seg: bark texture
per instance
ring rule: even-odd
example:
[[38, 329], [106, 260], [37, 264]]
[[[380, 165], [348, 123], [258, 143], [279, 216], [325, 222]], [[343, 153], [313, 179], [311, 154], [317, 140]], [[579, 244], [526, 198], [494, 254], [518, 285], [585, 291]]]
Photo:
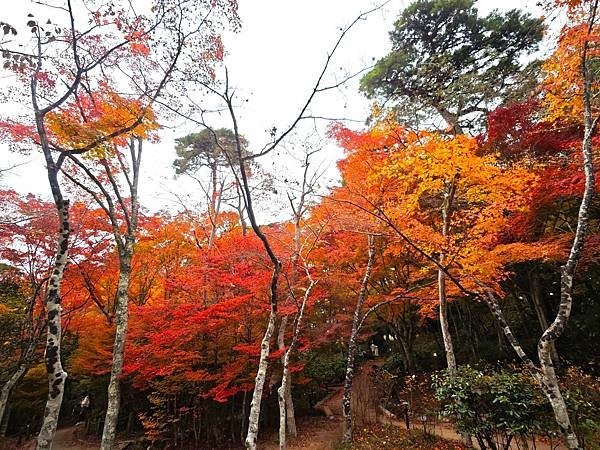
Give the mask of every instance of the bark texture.
[[[589, 223], [589, 211], [595, 192], [595, 179], [593, 157], [593, 137], [597, 123], [599, 117], [593, 118], [592, 103], [592, 88], [593, 82], [588, 55], [589, 40], [584, 41], [581, 69], [584, 86], [583, 92], [584, 114], [584, 135], [582, 145], [583, 167], [585, 178], [585, 187], [578, 213], [577, 225], [574, 238], [567, 261], [561, 269], [561, 299], [558, 311], [554, 320], [542, 335], [538, 343], [538, 354], [546, 394], [554, 412], [555, 418], [566, 439], [567, 444], [570, 449], [580, 449], [581, 447], [570, 420], [566, 404], [559, 387], [554, 364], [552, 358], [554, 343], [563, 333], [570, 316], [573, 302], [572, 296], [573, 282], [576, 267], [581, 257]], [[590, 10], [588, 18], [588, 37], [590, 36], [595, 22], [598, 0], [590, 2]]]
[[[47, 315], [47, 336], [44, 357], [49, 383], [49, 391], [44, 414], [43, 422], [37, 440], [37, 450], [50, 450], [56, 429], [64, 391], [64, 386], [67, 375], [61, 364], [61, 341], [62, 337], [61, 318], [61, 306], [60, 287], [67, 262], [68, 242], [70, 232], [68, 202], [62, 199], [61, 194], [57, 202], [55, 195], [60, 223], [59, 230], [59, 236], [54, 267], [49, 283], [46, 305]], [[55, 184], [58, 189], [58, 184], [55, 172], [51, 178], [51, 185]]]
[[[310, 285], [304, 295], [303, 300], [296, 317], [292, 342], [288, 350], [282, 353], [281, 359], [282, 369], [282, 393], [278, 390], [280, 417], [280, 423], [279, 436], [280, 448], [286, 448], [286, 432], [296, 438], [297, 433], [293, 400], [291, 390], [292, 385], [288, 367], [291, 355], [295, 349], [299, 335], [304, 309], [313, 284], [310, 274], [306, 269], [306, 273], [310, 281]], [[304, 164], [304, 171], [300, 197], [296, 205], [293, 198], [288, 192], [288, 198], [293, 212], [294, 222], [294, 250], [292, 260], [292, 272], [288, 299], [294, 298], [294, 291], [298, 283], [298, 268], [301, 250], [300, 242], [302, 217], [306, 211], [306, 198], [308, 194], [313, 192], [315, 178], [308, 180], [308, 171], [310, 164], [310, 157], [315, 152], [307, 152]], [[281, 321], [277, 340], [279, 350], [283, 351], [285, 347], [285, 334], [289, 316], [284, 316]]]
[[545, 356], [547, 361], [541, 362], [543, 368], [539, 371], [535, 364], [525, 352], [512, 332], [492, 291], [488, 291], [487, 296], [487, 302], [494, 316], [500, 325], [507, 339], [512, 347], [524, 364], [530, 374], [538, 384], [548, 399], [554, 413], [556, 421], [564, 435], [567, 443], [570, 449], [580, 449], [579, 443], [576, 435], [571, 425], [566, 404], [559, 387], [555, 373], [551, 374], [555, 378], [551, 378], [547, 372], [543, 369], [544, 364], [552, 364], [549, 351]]
[[103, 430], [101, 446], [101, 450], [112, 450], [115, 440], [121, 398], [120, 379], [122, 373], [126, 338], [128, 323], [128, 316], [129, 288], [131, 269], [131, 261], [133, 249], [133, 243], [128, 243], [126, 253], [121, 258], [116, 300], [115, 322], [116, 326], [114, 343], [113, 348], [113, 356], [110, 379], [108, 389], [108, 401]]
[[[225, 93], [221, 95], [222, 100], [226, 103], [232, 122], [235, 139], [235, 146], [237, 158], [235, 162], [224, 152], [235, 176], [240, 185], [245, 206], [250, 224], [254, 233], [262, 243], [264, 249], [268, 256], [273, 268], [270, 286], [270, 311], [268, 323], [261, 344], [261, 349], [258, 367], [248, 420], [248, 430], [245, 442], [246, 448], [256, 450], [263, 390], [268, 366], [268, 357], [270, 349], [270, 343], [274, 330], [277, 317], [278, 297], [278, 282], [282, 267], [281, 263], [275, 253], [267, 237], [262, 231], [256, 219], [253, 206], [251, 189], [249, 185], [243, 145], [233, 104], [233, 93], [230, 92], [227, 83]], [[239, 168], [239, 176], [235, 169], [234, 165]]]
[[128, 327], [129, 297], [129, 291], [132, 266], [132, 262], [137, 235], [139, 212], [139, 196], [138, 189], [142, 150], [142, 141], [138, 138], [131, 138], [129, 146], [131, 160], [130, 177], [124, 167], [123, 170], [128, 187], [131, 205], [129, 209], [119, 191], [119, 186], [116, 182], [109, 167], [105, 164], [105, 169], [116, 198], [122, 210], [126, 224], [126, 232], [122, 233], [117, 220], [117, 213], [112, 205], [111, 197], [105, 191], [105, 200], [108, 205], [106, 209], [113, 228], [113, 233], [119, 252], [119, 276], [117, 288], [115, 318], [115, 333], [111, 374], [108, 389], [108, 401], [100, 450], [112, 450], [115, 442], [121, 398], [120, 379], [122, 374], [126, 339]]
[[[27, 317], [25, 320], [29, 339], [27, 346], [23, 348], [17, 365], [12, 374], [4, 384], [0, 392], [0, 426], [7, 427], [7, 420], [4, 415], [7, 414], [9, 398], [12, 390], [16, 384], [30, 368], [36, 359], [35, 355], [44, 327], [42, 326], [43, 318], [43, 313], [40, 313], [37, 319], [37, 328], [34, 322], [34, 317], [35, 303], [42, 286], [40, 283], [34, 287], [34, 291], [30, 298]], [[0, 437], [4, 437], [1, 432]]]
[[351, 407], [352, 391], [352, 385], [354, 374], [354, 366], [357, 343], [357, 337], [363, 322], [361, 319], [361, 311], [367, 292], [367, 288], [370, 278], [374, 261], [374, 236], [369, 235], [368, 240], [368, 260], [367, 265], [358, 296], [354, 313], [351, 333], [349, 338], [347, 362], [342, 404], [343, 408], [344, 422], [344, 430], [343, 441], [347, 443], [352, 441], [353, 428]]
[[[538, 274], [534, 271], [529, 274], [529, 279], [531, 290], [531, 297], [535, 312], [542, 331], [543, 333], [549, 326], [546, 313], [544, 307], [542, 295], [542, 290]], [[560, 359], [554, 342], [551, 342], [550, 347], [551, 358], [556, 369], [560, 372]]]

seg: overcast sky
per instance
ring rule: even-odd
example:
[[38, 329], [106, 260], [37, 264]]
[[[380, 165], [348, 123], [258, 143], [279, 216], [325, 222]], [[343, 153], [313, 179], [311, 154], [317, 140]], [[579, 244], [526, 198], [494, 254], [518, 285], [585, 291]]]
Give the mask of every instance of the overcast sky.
[[[307, 97], [326, 58], [342, 27], [348, 25], [360, 12], [371, 9], [376, 3], [371, 0], [239, 0], [239, 12], [243, 27], [238, 33], [225, 35], [226, 61], [232, 85], [236, 86], [239, 97], [248, 100], [239, 111], [241, 132], [249, 139], [251, 148], [259, 148], [268, 141], [268, 131], [274, 126], [282, 130], [290, 123]], [[141, 188], [142, 204], [151, 210], [170, 209], [174, 207], [172, 191], [194, 195], [194, 184], [173, 177], [172, 162], [175, 157], [173, 139], [198, 130], [181, 120], [169, 123], [169, 128], [162, 131], [160, 143], [147, 148], [142, 168], [145, 174]], [[356, 71], [371, 64], [389, 51], [388, 35], [398, 14], [408, 2], [401, 0], [391, 0], [387, 5], [353, 28], [334, 59], [327, 80], [334, 81], [345, 73]], [[312, 107], [313, 115], [357, 120], [352, 126], [359, 127], [369, 113], [369, 102], [358, 93], [357, 80], [342, 89], [329, 92], [317, 98]], [[4, 187], [11, 187], [23, 193], [32, 192], [46, 196], [48, 189], [43, 163], [36, 151], [26, 159], [27, 164], [18, 167], [0, 181]], [[22, 23], [28, 12], [40, 9], [29, 0], [10, 1], [1, 0], [0, 19], [10, 23]], [[481, 0], [477, 3], [481, 12], [488, 12], [494, 8], [506, 9], [522, 8], [537, 16], [542, 15], [534, 0], [505, 0], [499, 4], [496, 0]], [[328, 179], [333, 179], [335, 162], [342, 152], [330, 143], [321, 154], [322, 164], [329, 166]], [[293, 172], [294, 159], [282, 157], [274, 165], [272, 160], [265, 161], [266, 169], [281, 173], [280, 164]], [[23, 160], [10, 153], [6, 144], [0, 142], [0, 167], [5, 167], [12, 161]], [[300, 138], [315, 127], [315, 123], [305, 122], [299, 132]], [[214, 126], [230, 126], [225, 118], [214, 117]], [[328, 122], [320, 121], [316, 124], [318, 133], [323, 136]], [[6, 89], [6, 81], [0, 73], [0, 89]]]

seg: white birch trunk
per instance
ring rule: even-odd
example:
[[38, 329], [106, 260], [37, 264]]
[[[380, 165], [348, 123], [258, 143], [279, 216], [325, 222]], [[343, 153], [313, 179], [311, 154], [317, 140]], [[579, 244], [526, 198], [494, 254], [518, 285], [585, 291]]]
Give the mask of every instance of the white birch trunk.
[[[553, 409], [556, 421], [565, 437], [569, 449], [581, 449], [580, 444], [571, 423], [566, 405], [558, 384], [555, 368], [552, 359], [552, 351], [555, 341], [562, 335], [570, 316], [573, 301], [572, 294], [574, 273], [582, 253], [589, 221], [589, 209], [595, 193], [595, 179], [593, 159], [593, 138], [599, 117], [593, 118], [592, 105], [592, 87], [593, 77], [590, 72], [589, 63], [587, 56], [589, 44], [586, 37], [583, 51], [581, 67], [584, 85], [583, 93], [584, 113], [584, 135], [582, 145], [583, 166], [585, 177], [585, 186], [582, 200], [579, 208], [577, 225], [569, 256], [561, 271], [561, 300], [558, 312], [553, 322], [544, 332], [538, 343], [538, 354], [545, 386], [545, 392]], [[593, 28], [596, 15], [597, 1], [592, 1], [590, 5], [588, 38]]]
[[258, 369], [255, 380], [255, 384], [248, 421], [248, 430], [245, 442], [246, 448], [250, 450], [256, 450], [257, 446], [258, 428], [261, 408], [262, 396], [268, 365], [268, 357], [270, 349], [270, 341], [274, 332], [276, 318], [277, 314], [275, 310], [271, 308], [267, 327], [261, 343], [261, 349]]
[[[288, 352], [282, 352], [281, 358], [282, 368], [282, 387], [285, 382], [284, 395], [284, 400], [279, 399], [280, 421], [280, 448], [283, 442], [283, 448], [285, 448], [285, 438], [286, 432], [296, 438], [297, 433], [293, 400], [291, 390], [291, 381], [289, 372], [286, 366], [289, 362], [289, 357]], [[292, 260], [292, 278], [290, 288], [290, 293], [295, 289], [298, 281], [298, 266], [300, 255], [300, 238], [301, 228], [300, 223], [304, 208], [306, 177], [308, 169], [308, 163], [306, 163], [303, 182], [303, 190], [297, 209], [290, 197], [290, 202], [294, 215], [294, 252]], [[285, 349], [285, 334], [288, 320], [288, 316], [284, 316], [281, 321], [279, 329], [277, 342], [279, 351]], [[293, 339], [297, 339], [296, 335], [297, 323]], [[278, 398], [280, 398], [280, 394], [278, 389]], [[302, 309], [305, 307], [303, 302]], [[282, 424], [283, 419], [286, 423]], [[283, 441], [281, 436], [283, 432]]]
[[578, 439], [571, 425], [566, 405], [558, 384], [555, 372], [548, 372], [547, 367], [553, 368], [550, 347], [545, 348], [545, 353], [538, 348], [538, 352], [540, 359], [545, 358], [541, 362], [542, 370], [538, 369], [522, 348], [513, 334], [503, 315], [503, 314], [492, 292], [488, 291], [487, 298], [487, 302], [493, 314], [497, 320], [509, 342], [528, 370], [548, 399], [554, 413], [556, 421], [564, 435], [567, 443], [570, 449], [580, 449]]
[[[291, 355], [294, 351], [297, 345], [300, 334], [305, 308], [311, 292], [316, 282], [311, 279], [310, 284], [305, 293], [295, 322], [294, 333], [291, 344], [288, 349], [284, 354], [283, 361], [283, 370], [282, 383], [278, 390], [278, 397], [280, 417], [279, 418], [279, 444], [280, 450], [284, 450], [287, 448], [286, 437], [286, 424], [289, 417], [288, 413], [290, 405], [288, 402], [288, 392], [291, 402], [291, 385], [290, 381], [289, 364]], [[292, 419], [293, 417], [293, 405], [291, 405], [292, 409]]]
[[[542, 293], [538, 274], [535, 272], [529, 274], [529, 280], [531, 287], [531, 297], [535, 312], [542, 331], [543, 333], [549, 326], [547, 318], [542, 301]], [[551, 342], [550, 346], [550, 350], [553, 363], [556, 369], [560, 370], [560, 359], [554, 342]]]
[[[49, 450], [52, 446], [52, 441], [57, 427], [67, 374], [63, 369], [61, 362], [61, 341], [62, 337], [61, 322], [61, 308], [60, 287], [67, 261], [68, 245], [68, 240], [70, 232], [68, 206], [68, 201], [61, 199], [57, 201], [59, 220], [59, 236], [54, 267], [50, 280], [46, 302], [47, 318], [47, 337], [44, 357], [49, 381], [49, 391], [42, 424], [37, 441], [37, 450]], [[52, 185], [56, 178], [50, 180]]]
[[110, 379], [108, 389], [108, 401], [100, 450], [112, 450], [115, 442], [121, 398], [121, 392], [120, 379], [122, 375], [126, 339], [128, 327], [129, 299], [129, 291], [133, 257], [138, 224], [139, 208], [138, 188], [142, 151], [142, 138], [131, 138], [129, 145], [131, 160], [131, 167], [132, 177], [125, 176], [128, 185], [131, 201], [131, 206], [129, 211], [119, 192], [119, 188], [113, 177], [107, 165], [105, 168], [114, 192], [123, 210], [127, 226], [127, 232], [123, 239], [116, 219], [114, 210], [111, 206], [109, 217], [113, 226], [113, 234], [119, 250], [119, 276], [117, 288], [115, 319], [116, 328], [113, 349], [113, 356]]
[[[280, 433], [282, 428], [281, 421], [283, 417], [286, 423], [283, 425], [283, 429], [292, 436], [296, 438], [297, 432], [295, 419], [293, 399], [291, 393], [291, 380], [288, 372], [286, 376], [286, 360], [287, 350], [281, 354], [282, 374], [282, 387], [285, 380], [285, 398], [284, 402], [279, 401], [280, 415]], [[279, 328], [277, 341], [279, 351], [285, 349], [285, 334], [289, 317], [290, 316], [284, 316], [281, 321]]]

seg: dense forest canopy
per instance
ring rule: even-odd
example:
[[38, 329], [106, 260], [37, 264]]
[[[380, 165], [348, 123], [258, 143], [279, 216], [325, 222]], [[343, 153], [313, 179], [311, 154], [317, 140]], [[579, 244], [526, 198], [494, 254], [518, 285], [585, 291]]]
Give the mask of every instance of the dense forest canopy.
[[[21, 24], [0, 16], [3, 99], [16, 108], [0, 114], [0, 139], [6, 150], [0, 169], [0, 448], [77, 448], [195, 448], [484, 449], [546, 448], [597, 449], [600, 442], [600, 299], [600, 206], [598, 202], [598, 0], [544, 0], [542, 18], [526, 8], [483, 13], [475, 0], [416, 0], [396, 12], [387, 53], [359, 71], [339, 70], [336, 58], [347, 39], [377, 14], [393, 14], [387, 3], [367, 8], [339, 29], [298, 108], [285, 126], [273, 126], [265, 117], [266, 142], [251, 140], [245, 99], [228, 67], [224, 36], [236, 36], [245, 19], [235, 0], [134, 0], [34, 2]], [[149, 163], [170, 129], [175, 135], [171, 162], [157, 170], [172, 179], [170, 193], [177, 203], [155, 210], [143, 204]], [[320, 114], [327, 93], [349, 89], [371, 102], [359, 121]], [[32, 175], [31, 163], [43, 165], [45, 194], [18, 190], [10, 182], [16, 170]], [[326, 165], [332, 145], [341, 150], [336, 166], [339, 182], [330, 182]], [[24, 155], [42, 157], [20, 166]], [[181, 186], [190, 179], [192, 199]]]

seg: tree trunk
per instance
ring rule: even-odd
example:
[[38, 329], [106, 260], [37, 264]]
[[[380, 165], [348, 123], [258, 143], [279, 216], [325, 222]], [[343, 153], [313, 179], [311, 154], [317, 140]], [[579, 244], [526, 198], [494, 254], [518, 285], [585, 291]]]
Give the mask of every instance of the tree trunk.
[[584, 43], [581, 68], [584, 85], [583, 93], [584, 113], [584, 135], [582, 145], [583, 166], [585, 177], [585, 187], [578, 213], [578, 219], [575, 235], [567, 261], [561, 271], [561, 299], [557, 315], [552, 323], [543, 333], [538, 343], [538, 354], [540, 361], [541, 371], [546, 387], [546, 393], [554, 412], [557, 423], [564, 434], [568, 445], [570, 449], [581, 449], [579, 441], [571, 424], [566, 405], [558, 386], [555, 368], [551, 358], [553, 344], [562, 334], [568, 322], [572, 307], [572, 300], [573, 279], [576, 267], [582, 253], [587, 231], [589, 219], [589, 209], [595, 193], [595, 178], [593, 160], [593, 137], [599, 117], [593, 118], [592, 103], [592, 87], [593, 77], [590, 72], [589, 63], [587, 56], [589, 44], [588, 40], [594, 25], [598, 1], [592, 1], [590, 5], [590, 9], [588, 25], [588, 34]]
[[[284, 401], [279, 400], [280, 416], [280, 448], [285, 448], [286, 424], [282, 424], [281, 420], [284, 418], [287, 425], [287, 433], [296, 438], [297, 433], [293, 400], [291, 390], [291, 383], [289, 371], [287, 367], [290, 359], [289, 350], [281, 354], [281, 361], [283, 369], [282, 378], [282, 387], [285, 383], [284, 393], [285, 397]], [[304, 189], [308, 167], [307, 162], [304, 174], [303, 190], [298, 207], [296, 208], [291, 200], [290, 201], [294, 215], [294, 251], [292, 259], [292, 272], [290, 290], [291, 296], [298, 282], [298, 266], [300, 255], [300, 239], [301, 227], [300, 223], [304, 207], [304, 197], [305, 193]], [[285, 333], [289, 316], [284, 316], [280, 324], [278, 336], [278, 349], [282, 351], [285, 347]], [[301, 321], [300, 311], [299, 310], [296, 322], [296, 326], [292, 343], [289, 348], [293, 350], [294, 342], [297, 338], [296, 334], [299, 330], [298, 317]], [[303, 312], [305, 306], [303, 302], [301, 310]], [[312, 289], [312, 283], [310, 289]]]
[[5, 438], [12, 410], [12, 406], [11, 404], [7, 404], [5, 409], [4, 410], [4, 414], [2, 419], [0, 422], [0, 438]]
[[[0, 391], [0, 424], [7, 423], [4, 420], [4, 415], [6, 412], [11, 391], [18, 381], [20, 380], [30, 367], [32, 363], [32, 359], [38, 343], [36, 336], [31, 335], [30, 339], [31, 339], [25, 352], [21, 354], [20, 362], [16, 370], [5, 383]], [[32, 298], [32, 302], [35, 302], [35, 294]], [[2, 433], [0, 433], [0, 437], [4, 437]], [[32, 311], [33, 309], [33, 303], [32, 304]]]
[[[438, 280], [439, 308], [439, 313], [440, 323], [447, 363], [448, 370], [452, 372], [456, 371], [456, 361], [453, 346], [452, 337], [449, 330], [448, 313], [446, 291], [446, 284], [445, 280], [446, 276], [442, 268], [445, 262], [445, 252], [442, 250], [439, 257]], [[454, 180], [446, 185], [444, 192], [444, 198], [442, 208], [442, 234], [444, 238], [448, 237], [449, 233], [451, 213], [452, 213], [452, 204], [456, 188], [456, 181], [459, 175], [456, 175]]]
[[[280, 413], [280, 420], [283, 417], [287, 425], [281, 425], [280, 421], [280, 436], [282, 427], [285, 433], [287, 428], [287, 433], [294, 437], [297, 437], [297, 432], [295, 419], [293, 399], [291, 393], [291, 383], [289, 371], [287, 370], [286, 363], [287, 365], [286, 359], [287, 351], [282, 353], [281, 357], [281, 361], [283, 369], [282, 376], [282, 387], [285, 383], [285, 401], [283, 402], [279, 401]], [[278, 333], [277, 341], [279, 350], [285, 349], [285, 333], [289, 316], [284, 316], [281, 321]], [[285, 407], [285, 411], [281, 410]], [[280, 439], [280, 447], [281, 445], [281, 437]]]
[[240, 441], [243, 445], [244, 441], [244, 437], [246, 433], [245, 424], [247, 397], [248, 392], [244, 389], [243, 393], [242, 412], [240, 430]]
[[[529, 272], [529, 279], [531, 291], [531, 297], [535, 312], [542, 331], [543, 333], [548, 327], [548, 323], [546, 313], [544, 307], [541, 287], [538, 273], [535, 271]], [[560, 373], [560, 359], [554, 342], [550, 342], [550, 354], [555, 367]]]
[[[11, 392], [13, 388], [19, 380], [25, 373], [29, 367], [25, 363], [21, 363], [17, 369], [13, 374], [4, 384], [0, 392], [0, 425], [2, 425], [6, 422], [4, 417], [5, 413], [8, 414], [7, 411], [8, 402]], [[2, 433], [0, 433], [0, 437], [4, 437]]]
[[101, 446], [101, 450], [112, 450], [114, 445], [121, 398], [120, 382], [120, 378], [122, 374], [125, 344], [128, 325], [128, 315], [129, 287], [131, 271], [131, 264], [133, 249], [133, 243], [131, 239], [128, 239], [124, 250], [120, 256], [120, 268], [117, 292], [115, 319], [116, 326], [113, 350], [113, 358], [109, 385], [108, 390], [108, 402], [103, 431]]
[[528, 370], [530, 374], [536, 381], [548, 399], [554, 412], [556, 422], [565, 436], [568, 445], [570, 449], [581, 449], [576, 435], [571, 425], [565, 401], [559, 388], [556, 376], [553, 368], [549, 350], [549, 347], [538, 347], [538, 354], [541, 360], [541, 371], [539, 371], [533, 362], [524, 351], [513, 334], [503, 315], [503, 314], [492, 292], [488, 291], [487, 298], [487, 302], [493, 314], [502, 328], [509, 342]]
[[[279, 444], [280, 450], [286, 450], [286, 423], [288, 423], [290, 406], [287, 396], [289, 394], [291, 399], [289, 364], [291, 356], [297, 345], [300, 334], [305, 308], [311, 292], [316, 282], [311, 280], [309, 286], [305, 292], [302, 302], [295, 321], [294, 334], [289, 347], [284, 355], [283, 362], [283, 370], [282, 383], [278, 391], [279, 413]], [[291, 404], [292, 419], [294, 419], [293, 410], [293, 404]], [[294, 426], [295, 428], [295, 419]]]
[[248, 430], [245, 444], [248, 449], [256, 450], [263, 389], [266, 376], [271, 339], [274, 331], [278, 304], [278, 281], [282, 266], [267, 238], [260, 228], [256, 219], [253, 208], [251, 191], [248, 182], [245, 163], [243, 156], [242, 140], [239, 131], [231, 97], [227, 94], [223, 98], [226, 102], [232, 120], [236, 143], [237, 157], [239, 165], [242, 193], [248, 216], [252, 229], [261, 242], [273, 266], [270, 288], [270, 311], [268, 323], [262, 342], [258, 368], [256, 376], [254, 389], [248, 421]]
[[48, 169], [50, 182], [53, 192], [59, 218], [59, 235], [53, 272], [50, 279], [46, 302], [47, 318], [47, 337], [44, 357], [49, 383], [49, 390], [42, 424], [37, 441], [37, 450], [49, 450], [52, 446], [52, 442], [57, 426], [64, 390], [64, 386], [67, 374], [63, 369], [61, 362], [61, 342], [62, 338], [61, 319], [61, 306], [60, 287], [67, 261], [68, 243], [70, 232], [68, 202], [62, 198], [58, 184], [56, 171]]
[[346, 444], [352, 441], [353, 428], [351, 407], [352, 391], [352, 385], [354, 374], [354, 368], [355, 356], [357, 345], [357, 337], [360, 330], [359, 325], [361, 322], [361, 311], [367, 292], [367, 287], [371, 274], [374, 261], [374, 236], [369, 234], [368, 241], [369, 248], [368, 253], [368, 262], [357, 299], [348, 347], [347, 363], [342, 402], [344, 419], [344, 433], [343, 440]]
[[411, 375], [415, 373], [415, 368], [414, 359], [412, 353], [412, 349], [409, 343], [405, 340], [403, 336], [396, 332], [396, 338], [400, 343], [401, 348], [405, 358], [407, 374]]
[[248, 430], [245, 442], [246, 448], [250, 450], [256, 450], [257, 446], [257, 440], [261, 407], [262, 396], [268, 365], [268, 358], [270, 347], [270, 341], [274, 331], [277, 313], [272, 307], [270, 313], [267, 327], [261, 343], [261, 349], [258, 369], [255, 379], [255, 384], [248, 421]]
[[458, 119], [460, 114], [455, 114], [450, 112], [450, 111], [438, 104], [433, 104], [434, 107], [442, 117], [448, 126], [448, 127], [454, 135], [462, 134], [465, 132], [460, 125]]

